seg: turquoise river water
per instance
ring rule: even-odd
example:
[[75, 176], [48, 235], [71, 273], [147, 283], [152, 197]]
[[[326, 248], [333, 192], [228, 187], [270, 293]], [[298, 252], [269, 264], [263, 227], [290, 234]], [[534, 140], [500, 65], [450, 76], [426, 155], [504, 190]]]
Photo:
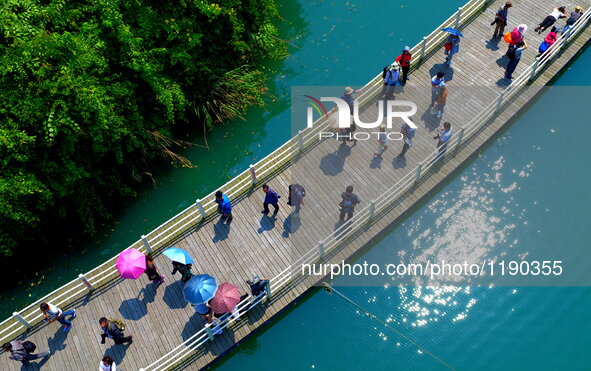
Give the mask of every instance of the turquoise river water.
[[[342, 2], [328, 1], [282, 0], [281, 35], [290, 41], [290, 55], [285, 62], [268, 64], [275, 101], [264, 109], [253, 109], [243, 122], [231, 123], [213, 131], [209, 138], [210, 149], [193, 148], [185, 155], [199, 165], [197, 169], [176, 169], [160, 176], [156, 188], [145, 192], [122, 212], [113, 228], [75, 254], [57, 259], [38, 282], [26, 282], [0, 298], [1, 311], [4, 316], [110, 257], [202, 195], [207, 193], [285, 141], [290, 133], [289, 90], [293, 85], [362, 85], [379, 72], [406, 44], [413, 45], [458, 8], [464, 1], [411, 0]], [[558, 88], [543, 95], [501, 137], [411, 216], [371, 248], [361, 259], [378, 261], [382, 255], [392, 253], [393, 246], [411, 256], [420, 255], [426, 247], [465, 249], [477, 243], [490, 256], [497, 257], [517, 245], [527, 251], [537, 245], [559, 249], [569, 245], [588, 246], [590, 241], [591, 199], [587, 194], [591, 179], [586, 157], [586, 97], [577, 90]], [[457, 369], [591, 369], [587, 354], [591, 338], [588, 318], [591, 292], [588, 287], [490, 287], [400, 288], [393, 284], [380, 287], [338, 287], [340, 291]], [[339, 297], [315, 289], [266, 328], [244, 342], [215, 366], [221, 370], [341, 370], [444, 369], [443, 365]], [[554, 85], [591, 85], [591, 54], [587, 50]]]

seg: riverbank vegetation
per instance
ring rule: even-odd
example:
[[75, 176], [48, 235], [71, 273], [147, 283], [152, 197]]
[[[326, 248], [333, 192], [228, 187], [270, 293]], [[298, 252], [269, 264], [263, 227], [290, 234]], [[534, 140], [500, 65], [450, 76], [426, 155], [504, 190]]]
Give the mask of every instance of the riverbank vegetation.
[[256, 66], [263, 60], [284, 58], [286, 49], [273, 23], [278, 15], [275, 0], [218, 0], [214, 2], [195, 0], [163, 1], [151, 0], [5, 0], [0, 10], [0, 159], [0, 252], [5, 267], [32, 253], [49, 249], [63, 249], [83, 236], [92, 236], [123, 200], [133, 197], [140, 184], [152, 181], [153, 169], [164, 162], [179, 166], [192, 166], [178, 152], [187, 143], [183, 141], [187, 132], [200, 132], [218, 123], [240, 116], [248, 106], [263, 103], [265, 77]]

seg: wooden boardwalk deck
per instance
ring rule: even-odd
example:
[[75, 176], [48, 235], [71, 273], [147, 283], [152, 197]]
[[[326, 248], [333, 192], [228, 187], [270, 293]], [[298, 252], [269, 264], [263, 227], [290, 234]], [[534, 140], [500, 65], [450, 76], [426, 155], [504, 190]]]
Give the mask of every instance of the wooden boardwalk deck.
[[[263, 193], [257, 188], [234, 204], [234, 221], [229, 228], [211, 219], [180, 239], [175, 246], [188, 250], [196, 258], [194, 272], [213, 274], [220, 282], [234, 283], [246, 291], [245, 280], [256, 276], [273, 277], [332, 232], [338, 219], [337, 203], [344, 188], [351, 183], [364, 203], [374, 199], [406, 174], [436, 148], [432, 132], [441, 123], [425, 113], [430, 102], [430, 78], [438, 70], [446, 71], [449, 92], [448, 103], [442, 121], [450, 121], [456, 131], [496, 98], [507, 85], [502, 79], [506, 45], [501, 41], [496, 49], [490, 38], [493, 30], [490, 25], [491, 15], [504, 1], [492, 1], [486, 11], [464, 26], [460, 52], [454, 58], [451, 70], [440, 64], [444, 61], [443, 52], [437, 51], [413, 73], [405, 91], [399, 98], [418, 102], [419, 110], [413, 120], [419, 128], [413, 145], [402, 162], [394, 158], [401, 150], [400, 144], [391, 142], [381, 161], [373, 160], [376, 141], [359, 142], [353, 147], [340, 145], [335, 140], [324, 140], [307, 151], [282, 172], [274, 174], [267, 182], [282, 195], [280, 212], [275, 220], [260, 215]], [[170, 275], [171, 264], [165, 256], [157, 256], [156, 263], [167, 278], [164, 284], [155, 289], [143, 276], [137, 280], [115, 279], [69, 306], [77, 309], [78, 316], [70, 333], [66, 336], [58, 324], [37, 325], [26, 334], [43, 351], [50, 349], [55, 353], [42, 366], [43, 370], [91, 370], [96, 368], [103, 354], [110, 354], [124, 370], [137, 370], [151, 363], [203, 328], [203, 320], [183, 301], [180, 282]], [[521, 94], [479, 133], [477, 137], [463, 144], [462, 150], [447, 154], [444, 163], [420, 182], [402, 200], [378, 215], [368, 227], [355, 234], [329, 257], [335, 259], [349, 259], [401, 218], [495, 136], [591, 39], [591, 29], [586, 29], [565, 49], [560, 58], [547, 67], [530, 88]], [[207, 366], [303, 294], [317, 280], [310, 278], [300, 278], [273, 295], [272, 300], [258, 306], [176, 367], [180, 369], [199, 369]], [[534, 34], [533, 29], [558, 2], [551, 1], [522, 0], [511, 9], [511, 21], [530, 25], [527, 38], [530, 48], [526, 50], [515, 75], [533, 62], [543, 35]], [[121, 318], [128, 324], [127, 335], [134, 335], [134, 343], [130, 346], [114, 345], [109, 338], [106, 345], [101, 345], [98, 317]], [[290, 216], [291, 210], [286, 206], [288, 185], [293, 177], [306, 186], [308, 193], [301, 215], [301, 224], [295, 229]], [[20, 364], [0, 355], [1, 370], [19, 370]], [[368, 120], [377, 114], [371, 105], [362, 115]], [[591, 0], [586, 0], [568, 6], [581, 5], [585, 8], [591, 6]], [[40, 366], [33, 365], [24, 369], [35, 369]]]

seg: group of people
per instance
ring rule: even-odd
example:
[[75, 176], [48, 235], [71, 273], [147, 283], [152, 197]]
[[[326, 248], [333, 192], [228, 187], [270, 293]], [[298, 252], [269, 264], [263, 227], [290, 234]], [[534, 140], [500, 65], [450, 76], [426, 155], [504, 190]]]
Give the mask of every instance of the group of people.
[[[509, 10], [514, 5], [509, 1], [495, 13], [495, 18], [491, 24], [496, 26], [493, 34], [493, 38], [497, 38], [503, 36], [505, 41], [509, 44], [506, 55], [509, 60], [506, 68], [504, 77], [507, 79], [513, 79], [513, 73], [520, 61], [524, 50], [529, 47], [525, 39], [525, 34], [528, 28], [526, 24], [521, 24], [514, 28], [513, 31], [504, 34], [504, 28], [508, 24], [509, 14]], [[567, 18], [567, 11], [565, 6], [561, 6], [556, 8], [542, 20], [534, 30], [539, 34], [549, 29], [551, 30], [545, 37], [538, 47], [538, 56], [547, 52], [550, 48], [558, 39], [558, 32], [568, 38], [568, 33], [572, 28], [578, 19], [582, 16], [584, 12], [582, 6], [576, 6], [566, 21], [565, 26], [561, 28], [554, 25], [558, 20], [563, 18]]]

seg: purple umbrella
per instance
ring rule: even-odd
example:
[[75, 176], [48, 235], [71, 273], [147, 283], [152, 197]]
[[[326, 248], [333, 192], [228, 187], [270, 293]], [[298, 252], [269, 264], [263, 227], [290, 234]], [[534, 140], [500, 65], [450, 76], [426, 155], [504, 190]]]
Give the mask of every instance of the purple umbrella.
[[132, 279], [136, 279], [145, 271], [146, 267], [146, 258], [144, 254], [134, 248], [130, 248], [122, 252], [119, 256], [116, 263], [116, 267], [120, 274], [122, 278]]

